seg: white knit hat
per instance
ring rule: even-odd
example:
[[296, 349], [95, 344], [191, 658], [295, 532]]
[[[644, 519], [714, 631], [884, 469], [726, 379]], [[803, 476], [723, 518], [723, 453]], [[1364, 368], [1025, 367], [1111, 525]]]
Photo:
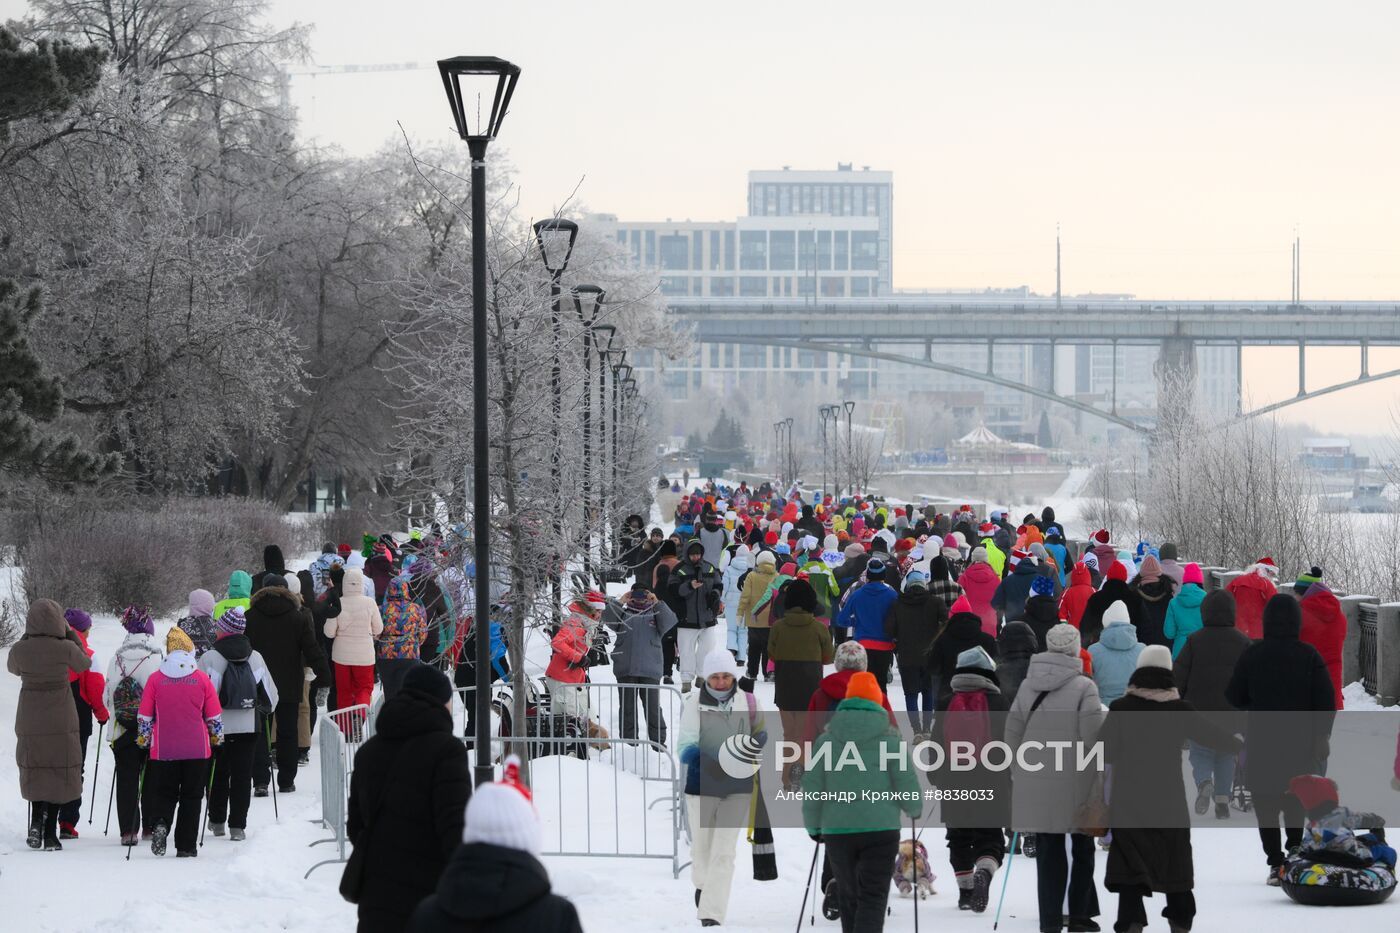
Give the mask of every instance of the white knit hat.
[[1078, 629], [1066, 623], [1060, 623], [1050, 628], [1046, 635], [1047, 651], [1057, 653], [1078, 657], [1081, 645], [1080, 634]]
[[519, 758], [511, 755], [506, 762], [503, 776], [500, 781], [483, 784], [474, 791], [466, 809], [463, 842], [488, 844], [524, 851], [538, 857], [542, 849], [542, 827], [528, 790], [519, 781]]
[[1131, 617], [1128, 609], [1125, 603], [1120, 600], [1116, 600], [1103, 612], [1102, 621], [1105, 628], [1111, 623], [1120, 622], [1131, 623]]
[[726, 649], [716, 649], [705, 656], [701, 666], [701, 674], [704, 680], [717, 673], [727, 673], [737, 678], [741, 675], [737, 668], [733, 655]]
[[1140, 653], [1136, 663], [1136, 669], [1150, 668], [1159, 668], [1169, 671], [1173, 670], [1173, 664], [1170, 649], [1162, 645], [1149, 645]]

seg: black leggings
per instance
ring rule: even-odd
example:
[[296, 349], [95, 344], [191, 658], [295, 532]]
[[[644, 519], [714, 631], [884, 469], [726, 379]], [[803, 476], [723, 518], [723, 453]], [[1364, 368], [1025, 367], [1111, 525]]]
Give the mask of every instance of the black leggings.
[[148, 773], [143, 777], [143, 770], [147, 764], [148, 752], [135, 744], [136, 733], [134, 728], [124, 732], [114, 743], [113, 750], [115, 765], [115, 804], [120, 832], [124, 835], [141, 831], [151, 832], [155, 824], [155, 782]]
[[1284, 821], [1287, 847], [1291, 848], [1301, 843], [1304, 816], [1298, 799], [1289, 794], [1269, 795], [1254, 794], [1253, 801], [1262, 846], [1270, 867], [1277, 867], [1284, 864], [1286, 854], [1281, 844], [1280, 817]]
[[246, 828], [252, 789], [252, 777], [254, 757], [259, 740], [265, 741], [262, 735], [255, 733], [224, 734], [222, 743], [216, 751], [209, 805], [209, 822], [217, 824], [227, 823], [232, 828]]
[[768, 658], [768, 644], [770, 628], [748, 628], [748, 655], [746, 669], [747, 676], [752, 680], [760, 679], [766, 669]]

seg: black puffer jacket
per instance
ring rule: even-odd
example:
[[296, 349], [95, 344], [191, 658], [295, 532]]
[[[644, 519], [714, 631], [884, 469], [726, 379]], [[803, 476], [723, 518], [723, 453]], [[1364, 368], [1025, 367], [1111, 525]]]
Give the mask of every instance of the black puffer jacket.
[[303, 605], [300, 597], [281, 587], [269, 587], [254, 592], [246, 615], [246, 634], [253, 648], [263, 657], [281, 698], [294, 703], [300, 699], [304, 682], [304, 668], [311, 668], [318, 680], [328, 681], [332, 676], [324, 654], [315, 633], [312, 613]]
[[1140, 619], [1136, 620], [1138, 641], [1146, 645], [1160, 645], [1172, 647], [1172, 640], [1164, 636], [1164, 624], [1168, 606], [1177, 589], [1176, 581], [1164, 575], [1152, 583], [1143, 583], [1139, 578], [1130, 587], [1141, 598], [1142, 612]]
[[356, 848], [366, 847], [365, 880], [359, 899], [359, 932], [404, 930], [415, 905], [436, 889], [447, 863], [462, 838], [464, 812], [471, 790], [467, 749], [453, 734], [452, 716], [442, 704], [417, 690], [401, 690], [384, 704], [376, 723], [377, 730], [356, 755], [352, 774], [347, 824], [348, 837]]
[[1060, 623], [1058, 607], [1055, 600], [1050, 596], [1035, 595], [1026, 601], [1022, 621], [1030, 627], [1035, 636], [1038, 651], [1046, 651], [1046, 635], [1051, 627]]
[[[1105, 581], [1101, 589], [1088, 599], [1080, 623], [1081, 645], [1086, 648], [1097, 642], [1103, 631], [1103, 613], [1116, 601], [1122, 601], [1128, 609], [1130, 620], [1139, 632], [1144, 631], [1145, 619], [1142, 601], [1139, 596], [1126, 582], [1111, 579]], [[1139, 640], [1145, 642], [1140, 635]]]
[[525, 851], [480, 843], [460, 845], [444, 872], [436, 892], [419, 904], [407, 929], [413, 933], [461, 933], [466, 930], [483, 933], [583, 933], [574, 905], [566, 899], [552, 893], [547, 872], [539, 860]]
[[[1235, 598], [1225, 590], [1216, 590], [1206, 596], [1201, 606], [1203, 627], [1189, 636], [1174, 663], [1175, 680], [1182, 698], [1203, 712], [1233, 711], [1225, 697], [1225, 692], [1238, 660], [1253, 642], [1235, 627]], [[1214, 715], [1210, 717], [1216, 723], [1232, 730], [1244, 729], [1244, 717], [1236, 713], [1226, 716]]]
[[953, 674], [957, 669], [957, 658], [960, 653], [974, 647], [982, 646], [994, 660], [998, 657], [998, 646], [995, 638], [983, 631], [980, 617], [971, 612], [961, 612], [954, 615], [932, 643], [926, 656], [925, 668], [939, 682], [936, 708], [941, 705], [944, 709], [952, 693], [951, 681]]
[[1028, 669], [1031, 656], [1044, 649], [1033, 629], [1025, 622], [1010, 622], [1004, 626], [997, 640], [999, 655], [996, 672], [1004, 697], [1015, 698]]
[[897, 664], [903, 668], [914, 668], [922, 666], [930, 645], [941, 629], [947, 617], [943, 601], [925, 589], [906, 589], [890, 607], [885, 618], [885, 631], [890, 640], [894, 641]]

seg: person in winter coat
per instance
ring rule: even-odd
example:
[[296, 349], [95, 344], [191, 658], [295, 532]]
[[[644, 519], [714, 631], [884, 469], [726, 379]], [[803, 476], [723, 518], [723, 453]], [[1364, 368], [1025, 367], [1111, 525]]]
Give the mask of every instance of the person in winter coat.
[[187, 615], [177, 622], [177, 626], [187, 634], [195, 646], [195, 653], [197, 659], [213, 646], [215, 639], [214, 617], [215, 601], [211, 593], [203, 589], [195, 589], [189, 594]]
[[[1235, 600], [1227, 591], [1217, 590], [1206, 595], [1201, 607], [1203, 628], [1189, 636], [1185, 645], [1174, 661], [1174, 677], [1182, 698], [1231, 734], [1244, 731], [1244, 717], [1233, 711], [1225, 696], [1225, 691], [1238, 660], [1252, 642], [1237, 626]], [[1204, 814], [1214, 801], [1216, 819], [1229, 819], [1229, 797], [1232, 790], [1237, 756], [1227, 751], [1219, 751], [1194, 741], [1189, 748], [1189, 758], [1198, 792], [1194, 807], [1198, 814]]]
[[755, 681], [766, 666], [769, 631], [767, 615], [757, 613], [777, 576], [775, 555], [769, 551], [761, 551], [755, 559], [755, 566], [745, 579], [741, 591], [738, 610], [739, 622], [747, 631], [747, 649], [746, 680]]
[[[673, 532], [671, 537], [662, 542], [652, 569], [651, 578], [651, 589], [672, 611], [679, 618], [684, 609], [670, 584], [670, 575], [679, 564], [679, 550], [678, 535]], [[663, 645], [664, 652], [663, 669], [663, 683], [671, 684], [671, 673], [676, 666], [678, 650], [678, 629], [672, 629], [667, 635]]]
[[424, 606], [413, 599], [410, 592], [410, 580], [408, 575], [401, 575], [390, 581], [381, 613], [382, 628], [375, 641], [375, 668], [383, 686], [386, 699], [396, 692], [403, 677], [420, 659], [423, 646], [428, 636], [428, 617]]
[[581, 598], [576, 598], [570, 602], [559, 629], [551, 640], [551, 656], [545, 675], [550, 697], [551, 714], [587, 719], [590, 706], [586, 688], [582, 686], [586, 682], [587, 659], [606, 604], [606, 597], [600, 591], [590, 590]]
[[887, 637], [895, 644], [895, 655], [906, 705], [916, 735], [926, 734], [932, 723], [935, 706], [935, 685], [933, 677], [926, 665], [926, 658], [930, 646], [948, 620], [944, 602], [929, 591], [921, 572], [912, 570], [905, 578], [903, 591], [887, 612], [885, 627]]
[[840, 589], [828, 559], [839, 559], [839, 553], [833, 549], [822, 551], [814, 551], [803, 568], [816, 596], [816, 618], [824, 625], [829, 626], [840, 596]]
[[721, 605], [722, 579], [717, 566], [706, 559], [704, 546], [697, 537], [686, 545], [685, 558], [671, 574], [669, 584], [681, 610], [678, 614], [677, 664], [683, 689], [689, 689], [690, 684], [697, 685], [700, 663], [712, 648], [717, 647], [716, 628]]
[[1047, 578], [1039, 576], [1031, 580], [1031, 594], [1025, 603], [1021, 620], [1032, 629], [1040, 646], [1040, 650], [1044, 650], [1044, 641], [1049, 629], [1060, 623], [1059, 612], [1053, 591], [1053, 583]]
[[364, 576], [373, 582], [375, 591], [374, 597], [375, 603], [381, 603], [387, 590], [389, 582], [395, 575], [392, 556], [387, 546], [381, 542], [375, 545], [372, 554], [365, 563]]
[[1278, 593], [1278, 569], [1271, 557], [1265, 556], [1232, 580], [1225, 589], [1234, 598], [1236, 623], [1239, 628], [1249, 639], [1256, 640], [1262, 638], [1262, 623], [1263, 609], [1268, 600]]
[[936, 709], [941, 706], [945, 708], [952, 695], [952, 678], [957, 667], [957, 659], [963, 652], [975, 647], [982, 647], [994, 660], [998, 654], [997, 640], [982, 629], [980, 620], [971, 610], [968, 601], [963, 597], [953, 604], [951, 617], [930, 645], [925, 658], [925, 666], [937, 685]]
[[197, 839], [211, 751], [222, 739], [222, 709], [210, 678], [196, 667], [193, 644], [180, 628], [172, 628], [166, 637], [166, 657], [144, 688], [139, 711], [137, 744], [150, 751], [147, 779], [155, 783], [157, 812], [150, 846], [154, 855], [164, 856], [172, 827], [178, 857], [197, 857]]
[[[314, 631], [312, 614], [295, 594], [274, 579], [273, 584], [257, 591], [245, 612], [245, 633], [253, 649], [261, 655], [277, 687], [279, 700], [273, 712], [272, 739], [276, 744], [278, 792], [294, 793], [299, 750], [298, 729], [299, 710], [306, 669], [310, 668], [316, 678], [330, 679], [331, 672]], [[257, 743], [254, 770], [255, 795], [264, 796], [271, 778], [269, 756], [265, 743]], [[349, 694], [341, 693], [340, 702], [349, 706]]]
[[212, 650], [199, 659], [198, 666], [210, 679], [222, 708], [223, 738], [216, 753], [208, 806], [209, 829], [217, 837], [224, 836], [226, 827], [232, 842], [246, 839], [247, 817], [251, 798], [254, 757], [260, 737], [258, 730], [258, 708], [274, 709], [279, 701], [279, 694], [263, 659], [252, 647], [245, 634], [246, 620], [242, 609], [234, 607], [214, 622], [218, 638]]
[[1128, 584], [1126, 567], [1115, 560], [1107, 569], [1102, 586], [1087, 602], [1079, 627], [1083, 644], [1089, 647], [1100, 638], [1103, 626], [1103, 613], [1116, 601], [1124, 602], [1134, 627], [1140, 629], [1144, 624], [1144, 613], [1142, 601]]
[[540, 859], [543, 831], [528, 788], [519, 781], [519, 759], [508, 757], [501, 780], [478, 786], [466, 808], [466, 822], [461, 842], [442, 872], [436, 891], [419, 902], [406, 929], [412, 933], [459, 933], [465, 929], [483, 933], [517, 933], [522, 930], [543, 933], [583, 933], [576, 910], [566, 898], [552, 893], [548, 874]]
[[728, 536], [721, 523], [720, 516], [713, 512], [708, 512], [703, 518], [694, 540], [699, 541], [702, 547], [704, 561], [716, 568], [720, 566], [723, 553], [728, 543]]
[[[1109, 825], [1113, 828], [1104, 886], [1119, 897], [1115, 930], [1142, 930], [1148, 922], [1143, 900], [1156, 891], [1165, 894], [1166, 905], [1162, 913], [1174, 931], [1190, 931], [1195, 914], [1193, 858], [1180, 767], [1180, 749], [1184, 739], [1229, 755], [1238, 751], [1240, 744], [1234, 736], [1200, 714], [1180, 696], [1172, 672], [1170, 653], [1164, 646], [1155, 645], [1143, 650], [1124, 696], [1113, 703], [1099, 736], [1104, 746], [1104, 759], [1112, 769], [1112, 787], [1109, 796]], [[1171, 715], [1155, 715], [1149, 728], [1145, 716], [1162, 712]]]
[[1313, 566], [1309, 574], [1301, 575], [1294, 588], [1302, 615], [1300, 639], [1316, 649], [1326, 665], [1334, 687], [1335, 709], [1344, 709], [1342, 674], [1342, 654], [1347, 628], [1347, 620], [1336, 597], [1321, 580], [1321, 570]]
[[631, 741], [636, 738], [636, 702], [641, 701], [649, 740], [664, 747], [667, 739], [667, 727], [660, 711], [658, 690], [648, 688], [659, 686], [662, 673], [664, 636], [678, 623], [670, 609], [639, 583], [634, 583], [627, 597], [620, 602], [609, 602], [603, 612], [602, 623], [618, 633], [611, 657], [615, 678], [619, 688], [621, 738]]
[[784, 615], [771, 626], [769, 641], [769, 654], [775, 666], [775, 688], [774, 701], [780, 713], [784, 737], [791, 742], [799, 741], [803, 726], [802, 719], [812, 694], [820, 685], [824, 666], [833, 661], [834, 647], [829, 628], [817, 620], [815, 614], [816, 596], [807, 580], [797, 579], [788, 584], [784, 592]]
[[1183, 585], [1169, 603], [1163, 626], [1163, 636], [1170, 641], [1173, 659], [1179, 654], [1190, 635], [1202, 627], [1200, 607], [1205, 597], [1203, 574], [1198, 564], [1188, 563], [1183, 570]]
[[1139, 641], [1125, 605], [1116, 601], [1103, 615], [1104, 628], [1100, 640], [1088, 648], [1092, 666], [1092, 675], [1102, 702], [1108, 706], [1124, 694], [1145, 645]]
[[[332, 641], [332, 661], [338, 698], [346, 707], [369, 703], [373, 688], [376, 654], [375, 639], [382, 635], [384, 627], [379, 605], [360, 594], [361, 571], [349, 570], [345, 578], [345, 593], [341, 599], [341, 613], [325, 622], [323, 631]], [[386, 582], [385, 593], [389, 590]]]
[[1158, 644], [1170, 647], [1172, 642], [1164, 634], [1164, 627], [1169, 606], [1179, 587], [1177, 581], [1163, 573], [1160, 563], [1151, 554], [1147, 554], [1140, 565], [1138, 575], [1130, 585], [1141, 601], [1142, 612], [1138, 626], [1137, 639], [1146, 645]]
[[[1224, 692], [1230, 706], [1247, 711], [1245, 737], [1247, 753], [1246, 783], [1250, 790], [1262, 844], [1269, 867], [1268, 884], [1280, 885], [1285, 856], [1280, 837], [1280, 817], [1286, 828], [1287, 846], [1291, 849], [1301, 843], [1303, 815], [1296, 799], [1286, 793], [1290, 777], [1317, 772], [1320, 761], [1326, 758], [1335, 703], [1334, 689], [1324, 661], [1314, 647], [1299, 640], [1302, 620], [1298, 602], [1291, 595], [1279, 594], [1266, 603], [1263, 620], [1264, 637], [1241, 653]], [[1312, 713], [1307, 716], [1280, 717], [1276, 712]]]
[[154, 828], [154, 816], [156, 812], [154, 783], [143, 783], [141, 777], [148, 758], [148, 752], [136, 744], [140, 700], [146, 684], [159, 667], [164, 657], [161, 643], [154, 637], [154, 627], [148, 610], [132, 605], [122, 612], [120, 620], [126, 634], [107, 670], [104, 701], [112, 717], [111, 745], [115, 764], [115, 803], [122, 845], [133, 846], [143, 834], [148, 838]]
[[986, 633], [995, 637], [998, 630], [998, 614], [992, 603], [993, 598], [1002, 581], [998, 573], [989, 562], [988, 553], [984, 547], [977, 547], [972, 550], [969, 564], [959, 577], [958, 583], [967, 597], [974, 613], [978, 615], [983, 629]]
[[[980, 913], [986, 910], [992, 878], [1001, 864], [1005, 849], [1003, 832], [998, 823], [998, 803], [1010, 789], [1006, 774], [980, 766], [966, 771], [945, 770], [930, 774], [931, 781], [945, 792], [976, 791], [966, 800], [951, 799], [943, 803], [940, 816], [946, 827], [946, 841], [959, 892], [958, 908]], [[1008, 703], [1002, 692], [992, 657], [981, 647], [971, 648], [958, 655], [947, 701], [939, 705], [932, 740], [945, 750], [945, 756], [953, 754], [952, 742], [964, 742], [980, 754], [989, 742], [1003, 740]], [[978, 800], [980, 794], [991, 794], [990, 799]]]
[[860, 543], [852, 542], [846, 546], [843, 552], [843, 561], [834, 573], [839, 590], [843, 596], [850, 590], [863, 575], [870, 556]]
[[965, 592], [954, 576], [952, 563], [945, 556], [939, 555], [928, 561], [928, 578], [927, 587], [931, 596], [943, 603], [945, 618], [952, 604]]
[[691, 834], [691, 879], [696, 892], [697, 915], [704, 927], [722, 924], [727, 912], [740, 827], [746, 826], [754, 777], [734, 777], [721, 766], [720, 751], [733, 736], [746, 735], [761, 747], [768, 742], [765, 721], [753, 694], [737, 688], [737, 669], [731, 655], [721, 648], [707, 655], [702, 666], [703, 686], [685, 697], [676, 749], [680, 763], [685, 769], [685, 798]]
[[397, 695], [385, 701], [376, 721], [376, 732], [356, 753], [351, 779], [346, 828], [351, 845], [364, 853], [363, 883], [357, 895], [359, 933], [394, 933], [405, 930], [418, 902], [434, 892], [463, 834], [464, 812], [472, 793], [467, 748], [453, 735], [452, 686], [445, 675], [432, 666], [420, 664], [407, 673]]
[[1044, 649], [1033, 629], [1024, 622], [1013, 622], [1005, 625], [997, 639], [998, 650], [996, 672], [1002, 695], [1008, 698], [1014, 698], [1027, 672], [1031, 657]]
[[1161, 545], [1158, 556], [1164, 575], [1172, 579], [1178, 587], [1184, 583], [1184, 569], [1178, 559], [1178, 547], [1173, 543], [1168, 542]]
[[236, 606], [245, 610], [249, 608], [252, 591], [252, 578], [247, 572], [240, 570], [234, 570], [230, 576], [226, 597], [215, 604], [210, 614], [212, 618], [219, 618], [230, 608]]
[[19, 768], [21, 796], [32, 805], [27, 841], [29, 848], [57, 851], [62, 849], [58, 836], [58, 819], [61, 806], [82, 795], [83, 767], [79, 742], [79, 723], [70, 682], [70, 672], [82, 674], [93, 664], [78, 635], [65, 621], [62, 607], [52, 600], [41, 599], [33, 601], [26, 616], [25, 634], [9, 649], [7, 670], [22, 679], [15, 720], [16, 758]]
[[634, 570], [634, 582], [641, 583], [650, 591], [654, 584], [654, 573], [656, 562], [660, 555], [660, 551], [665, 538], [660, 528], [653, 527], [650, 531], [645, 541], [632, 558]]
[[726, 647], [733, 653], [740, 664], [746, 664], [747, 654], [748, 631], [739, 614], [741, 596], [740, 581], [754, 565], [753, 554], [747, 544], [739, 544], [722, 573], [722, 599], [725, 609], [725, 619], [727, 632]]
[[408, 582], [408, 600], [421, 608], [425, 621], [425, 636], [420, 648], [420, 659], [427, 663], [435, 664], [444, 652], [451, 651], [456, 635], [453, 616], [453, 607], [442, 587], [438, 568], [426, 554], [419, 554], [406, 571]]
[[[105, 683], [102, 674], [93, 668], [81, 673], [69, 672], [70, 685], [78, 718], [80, 747], [85, 770], [87, 744], [93, 730], [94, 717], [103, 726], [110, 718], [103, 698]], [[82, 800], [81, 796], [61, 806], [58, 818], [60, 840], [78, 839], [77, 825], [80, 816]], [[91, 658], [93, 654], [87, 640], [92, 621], [90, 616], [81, 609], [72, 608], [65, 611], [64, 617], [70, 629], [76, 633], [85, 653]]]
[[879, 558], [872, 558], [867, 564], [865, 573], [867, 583], [849, 592], [836, 620], [839, 626], [852, 629], [852, 639], [863, 645], [867, 653], [869, 670], [879, 683], [882, 692], [886, 690], [889, 669], [894, 653], [894, 644], [885, 633], [885, 620], [891, 607], [898, 600], [898, 592], [885, 582], [887, 564]]
[[1069, 574], [1069, 584], [1061, 595], [1059, 603], [1059, 620], [1079, 628], [1088, 601], [1095, 592], [1088, 566], [1081, 562], [1075, 564]]
[[810, 837], [826, 844], [836, 882], [843, 930], [878, 930], [883, 927], [892, 873], [904, 817], [915, 818], [922, 814], [921, 795], [916, 771], [907, 756], [901, 736], [882, 707], [883, 691], [872, 674], [862, 671], [850, 677], [846, 698], [839, 703], [826, 729], [814, 744], [811, 768], [803, 774], [803, 821]]
[[1032, 596], [1031, 584], [1039, 575], [1034, 559], [1028, 555], [1018, 560], [1014, 567], [1000, 583], [991, 600], [992, 607], [1000, 611], [1006, 621], [1020, 620], [1024, 617], [1026, 601]]
[[[1022, 768], [1019, 760], [1012, 771], [1013, 826], [1024, 833], [1034, 833], [1041, 933], [1056, 933], [1062, 928], [1067, 885], [1070, 929], [1093, 929], [1089, 921], [1100, 912], [1094, 881], [1094, 846], [1091, 838], [1076, 831], [1074, 816], [1092, 789], [1092, 774], [1046, 767], [1036, 770]], [[1096, 684], [1082, 672], [1079, 631], [1064, 623], [1047, 633], [1047, 651], [1034, 656], [1006, 719], [1005, 742], [1015, 749], [1025, 742], [1094, 742], [1104, 719]], [[1065, 834], [1070, 833], [1072, 865], [1066, 857]]]

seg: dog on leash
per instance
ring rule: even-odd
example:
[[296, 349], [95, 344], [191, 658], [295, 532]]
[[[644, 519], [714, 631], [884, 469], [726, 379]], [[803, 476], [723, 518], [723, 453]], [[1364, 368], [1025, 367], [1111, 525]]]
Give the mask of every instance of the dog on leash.
[[897, 857], [894, 865], [893, 880], [901, 896], [912, 897], [916, 892], [920, 900], [937, 893], [934, 887], [935, 876], [932, 872], [924, 845], [916, 839], [910, 838], [900, 842]]

